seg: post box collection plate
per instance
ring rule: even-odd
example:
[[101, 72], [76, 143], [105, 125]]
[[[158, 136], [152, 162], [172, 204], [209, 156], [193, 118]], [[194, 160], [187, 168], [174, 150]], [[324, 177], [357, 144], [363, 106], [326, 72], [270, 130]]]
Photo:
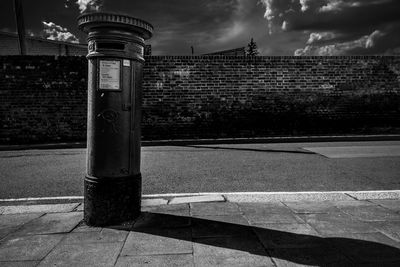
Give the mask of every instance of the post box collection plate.
[[120, 66], [121, 64], [119, 60], [100, 60], [99, 63], [99, 89], [104, 90], [120, 90], [120, 84], [121, 68]]

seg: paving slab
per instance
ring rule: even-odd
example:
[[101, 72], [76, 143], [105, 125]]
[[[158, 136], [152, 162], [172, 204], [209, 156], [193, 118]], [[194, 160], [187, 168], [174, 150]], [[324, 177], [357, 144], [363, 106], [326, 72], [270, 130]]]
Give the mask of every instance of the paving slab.
[[397, 241], [380, 232], [374, 232], [372, 233], [338, 233], [325, 238], [330, 241], [328, 242], [334, 243], [338, 242], [340, 246], [345, 245], [349, 247], [352, 246], [361, 245], [365, 244], [366, 245], [377, 245], [378, 249], [380, 244], [385, 245], [381, 248], [388, 246], [399, 249], [400, 253], [400, 242]]
[[239, 203], [239, 209], [243, 212], [245, 217], [251, 225], [259, 223], [301, 223], [304, 221], [295, 214], [286, 206], [282, 202], [269, 203]]
[[17, 226], [10, 226], [8, 227], [2, 227], [0, 230], [0, 240], [1, 240], [11, 234], [17, 231], [19, 227]]
[[183, 228], [179, 229], [152, 229], [145, 232], [139, 232], [131, 231], [127, 238], [124, 246], [121, 253], [122, 256], [154, 255], [181, 254], [192, 253], [193, 251], [191, 240], [191, 235], [190, 228]]
[[275, 263], [277, 267], [300, 266], [353, 266], [354, 264], [347, 258], [336, 250], [332, 248], [328, 247], [313, 247], [311, 248], [301, 248], [279, 249], [268, 249], [268, 252], [271, 256]]
[[350, 200], [348, 201], [337, 201], [333, 202], [333, 205], [336, 207], [356, 207], [371, 206], [375, 206], [377, 205], [369, 201], [363, 200]]
[[255, 237], [251, 238], [247, 237], [232, 237], [228, 238], [216, 238], [196, 239], [194, 245], [194, 257], [196, 266], [274, 266], [272, 261], [262, 246]]
[[83, 221], [82, 221], [73, 229], [72, 233], [83, 232], [99, 232], [104, 228], [100, 227], [96, 227], [85, 225], [87, 224]]
[[265, 216], [264, 214], [256, 213], [245, 213], [245, 215], [244, 215], [251, 225], [255, 224], [266, 223], [304, 223], [303, 219], [297, 215], [295, 214], [283, 214], [275, 213], [268, 215], [270, 216]]
[[242, 214], [242, 213], [239, 209], [238, 205], [236, 203], [222, 202], [218, 202], [216, 203], [191, 203], [190, 206], [190, 212], [192, 216], [205, 215], [213, 215], [217, 216], [230, 215]]
[[39, 218], [33, 220], [25, 224], [17, 231], [14, 234], [19, 236], [41, 234], [67, 233], [71, 231], [81, 222], [83, 218], [83, 214], [78, 212], [72, 212], [68, 213], [53, 213], [47, 214]]
[[1, 262], [1, 266], [4, 267], [33, 267], [37, 266], [40, 262], [41, 261], [9, 261], [5, 262]]
[[278, 224], [270, 223], [272, 224], [265, 223], [261, 223], [263, 224], [254, 224], [253, 227], [257, 232], [258, 229], [263, 230], [272, 230], [286, 233], [301, 234], [306, 235], [319, 236], [319, 235], [310, 225], [303, 223], [298, 223]]
[[238, 203], [239, 209], [245, 214], [259, 214], [264, 216], [268, 216], [271, 214], [292, 214], [293, 212], [286, 206], [283, 203], [279, 202], [268, 202], [266, 203]]
[[[209, 248], [207, 252], [205, 249], [198, 248], [198, 252], [196, 252], [194, 258], [197, 266], [222, 266], [227, 267], [231, 266], [240, 267], [256, 266], [269, 267], [276, 267], [272, 260], [266, 252], [262, 255], [255, 254], [239, 251], [234, 251], [228, 250], [224, 248]], [[210, 250], [213, 254], [207, 254]]]
[[177, 215], [164, 214], [160, 213], [142, 212], [140, 216], [134, 224], [132, 229], [151, 228], [174, 228], [189, 227], [191, 224], [191, 218]]
[[365, 222], [360, 221], [355, 219], [349, 215], [339, 212], [340, 213], [320, 214], [305, 214], [301, 215], [305, 222], [311, 226], [319, 233], [325, 236], [346, 233], [368, 233], [377, 232], [377, 230], [371, 225]]
[[342, 235], [342, 238], [338, 237], [330, 238], [330, 243], [334, 244], [340, 252], [350, 258], [353, 262], [360, 263], [372, 263], [383, 264], [386, 262], [395, 262], [400, 261], [400, 243], [393, 240], [386, 236], [381, 233], [360, 233], [356, 234], [350, 234]]
[[140, 256], [124, 256], [119, 258], [116, 264], [116, 267], [121, 267], [142, 266], [157, 266], [180, 267], [185, 266], [190, 267], [194, 267], [194, 260], [192, 254], [173, 254], [169, 255], [162, 255]]
[[384, 200], [372, 200], [370, 201], [385, 208], [398, 212], [400, 212], [400, 199], [388, 199]]
[[9, 234], [15, 232], [22, 225], [30, 221], [40, 217], [44, 214], [40, 213], [29, 213], [27, 214], [21, 214], [5, 215], [1, 215], [0, 218], [0, 240]]
[[265, 248], [301, 248], [312, 247], [325, 246], [326, 244], [325, 240], [308, 224], [257, 224], [254, 229]]
[[63, 244], [86, 243], [105, 243], [124, 242], [129, 232], [127, 231], [111, 229], [104, 228], [100, 231], [75, 232], [69, 234], [64, 238], [62, 242]]
[[400, 214], [394, 211], [375, 205], [373, 206], [353, 207], [339, 207], [339, 209], [345, 213], [355, 217], [356, 218], [362, 221], [399, 221], [400, 224]]
[[3, 210], [3, 214], [16, 214], [37, 213], [56, 213], [69, 212], [73, 210], [78, 206], [81, 204], [79, 203], [71, 203], [69, 204], [63, 204], [41, 205], [27, 205], [9, 206], [5, 206], [1, 207]]
[[[147, 206], [142, 208], [143, 213], [136, 222], [103, 228], [86, 226], [82, 221], [82, 212], [13, 214], [0, 216], [0, 266], [26, 266], [35, 266], [45, 256], [40, 266], [62, 265], [73, 266], [91, 265], [100, 266], [176, 266], [275, 266], [325, 265], [344, 266], [400, 266], [400, 236], [400, 214], [398, 210], [399, 200], [362, 200], [349, 199], [338, 201], [314, 201], [251, 203], [214, 202]], [[51, 238], [55, 236], [60, 238], [57, 242], [37, 241], [37, 237]], [[37, 249], [30, 254], [24, 250], [33, 250]], [[15, 240], [11, 245], [8, 240]]]
[[132, 221], [126, 221], [119, 224], [107, 226], [108, 229], [120, 230], [125, 231], [130, 231], [133, 227], [133, 225], [137, 222], [134, 220], [130, 220]]
[[169, 205], [167, 205], [152, 206], [142, 207], [142, 212], [156, 213], [161, 214], [166, 214], [180, 216], [189, 216], [190, 214], [189, 209], [189, 204], [185, 203], [181, 204]]
[[253, 235], [252, 227], [249, 227], [248, 221], [241, 215], [226, 215], [224, 216], [204, 216], [192, 218], [192, 233], [194, 238], [207, 237], [219, 237], [242, 236], [248, 236]]
[[93, 243], [70, 244], [61, 244], [56, 247], [38, 266], [113, 266], [117, 260], [120, 251], [122, 246], [123, 246], [123, 242], [119, 242], [117, 243], [99, 243], [91, 244]]
[[178, 204], [187, 203], [206, 202], [224, 202], [225, 200], [223, 196], [221, 195], [206, 195], [205, 196], [201, 196], [181, 197], [176, 197], [171, 200], [170, 200], [169, 204], [171, 205]]
[[396, 242], [400, 242], [400, 222], [396, 221], [387, 222], [383, 222], [379, 221], [381, 222], [370, 222], [370, 224], [380, 232], [384, 234], [392, 239], [398, 241]]
[[335, 207], [332, 201], [324, 201], [320, 202], [312, 201], [303, 201], [301, 202], [284, 202], [284, 204], [290, 208], [290, 209], [296, 213], [328, 213], [337, 212], [340, 210], [336, 207]]
[[167, 199], [160, 198], [156, 198], [154, 199], [142, 199], [141, 202], [141, 206], [143, 207], [152, 206], [165, 205], [169, 202], [168, 201]]
[[39, 261], [43, 259], [61, 240], [65, 236], [61, 235], [33, 235], [35, 236], [14, 237], [10, 237], [0, 241], [0, 261], [11, 261], [15, 260], [24, 261]]

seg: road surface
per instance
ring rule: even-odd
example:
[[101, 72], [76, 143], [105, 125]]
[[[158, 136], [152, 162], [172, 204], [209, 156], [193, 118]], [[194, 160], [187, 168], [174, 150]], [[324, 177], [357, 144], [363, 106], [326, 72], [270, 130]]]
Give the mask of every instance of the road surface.
[[[143, 194], [215, 192], [261, 192], [316, 191], [342, 191], [391, 190], [400, 189], [400, 141], [382, 141], [378, 142], [295, 143], [287, 144], [236, 144], [189, 146], [163, 146], [142, 148], [142, 160]], [[57, 150], [41, 150], [7, 151], [0, 152], [0, 199], [34, 197], [83, 196], [83, 178], [85, 174], [85, 149], [59, 149]]]

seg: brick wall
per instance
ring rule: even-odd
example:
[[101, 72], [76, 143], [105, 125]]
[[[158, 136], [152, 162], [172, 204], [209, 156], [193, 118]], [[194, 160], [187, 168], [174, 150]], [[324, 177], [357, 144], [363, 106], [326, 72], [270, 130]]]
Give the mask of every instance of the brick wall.
[[400, 57], [390, 57], [358, 56], [352, 57], [211, 57], [148, 57], [144, 72], [144, 99], [143, 134], [150, 138], [175, 137], [219, 137], [306, 134], [357, 133], [372, 133], [397, 131], [400, 124]]
[[60, 57], [56, 58], [51, 56], [9, 56], [0, 58], [0, 143], [17, 143], [50, 142], [84, 140], [86, 136], [87, 88], [87, 61], [85, 57]]
[[[400, 58], [367, 56], [345, 57], [257, 57], [253, 58], [224, 56], [192, 57], [153, 56], [146, 58], [144, 69], [143, 100], [143, 139], [237, 137], [250, 137], [272, 135], [284, 135], [360, 133], [398, 133], [400, 128]], [[84, 57], [12, 57], [0, 57], [0, 143], [11, 143], [71, 141], [85, 140], [86, 135], [86, 89], [87, 63]]]

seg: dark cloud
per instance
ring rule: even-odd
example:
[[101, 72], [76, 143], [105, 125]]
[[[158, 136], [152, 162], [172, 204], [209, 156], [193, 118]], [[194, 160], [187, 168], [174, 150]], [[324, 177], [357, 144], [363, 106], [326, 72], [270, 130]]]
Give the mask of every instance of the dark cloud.
[[141, 1], [104, 1], [104, 10], [121, 12], [129, 10], [129, 14], [135, 16], [140, 17], [152, 23], [156, 29], [156, 33], [151, 41], [154, 47], [153, 52], [160, 54], [186, 54], [190, 53], [190, 46], [194, 46], [197, 53], [205, 53], [217, 50], [234, 48], [247, 45], [251, 37], [263, 35], [266, 23], [263, 19], [263, 13], [262, 6], [257, 5], [258, 0], [184, 0], [155, 0], [147, 2]]
[[[39, 0], [35, 1], [27, 0], [22, 1], [23, 6], [25, 27], [26, 27], [27, 31], [31, 32], [39, 37], [44, 29], [43, 21], [52, 22], [76, 34], [78, 32], [77, 27], [76, 19], [79, 14], [79, 10], [77, 5], [72, 5], [68, 8], [65, 7], [65, 0]], [[0, 28], [7, 28], [9, 31], [16, 32], [15, 19], [12, 0], [0, 0], [2, 5], [0, 11]]]
[[[304, 12], [295, 12], [288, 14], [287, 19], [291, 26], [291, 30], [305, 30], [324, 31], [333, 30], [347, 32], [369, 31], [373, 28], [380, 27], [393, 22], [399, 22], [400, 20], [399, 14], [400, 6], [400, 1], [394, 0], [389, 2], [385, 1], [380, 4], [376, 1], [363, 0], [365, 3], [361, 6], [351, 6], [338, 10], [327, 11], [323, 12], [317, 9], [313, 10], [310, 9]], [[372, 2], [369, 4], [366, 2]]]
[[[76, 17], [87, 7], [104, 11], [120, 12], [149, 21], [155, 28], [155, 34], [149, 42], [153, 45], [153, 54], [168, 54], [173, 55], [190, 54], [190, 47], [194, 45], [196, 54], [205, 53], [246, 46], [252, 37], [261, 44], [267, 44], [269, 38], [266, 34], [266, 22], [263, 17], [263, 7], [258, 4], [258, 0], [150, 0], [144, 1], [140, 0], [105, 0], [101, 1], [75, 0], [39, 0], [35, 1], [23, 0], [26, 28], [39, 36], [43, 31], [43, 21], [53, 22], [79, 38], [81, 42], [85, 41], [86, 36], [77, 29]], [[5, 9], [2, 13], [8, 16], [0, 16], [0, 29], [15, 29], [12, 5], [12, 1], [8, 0]], [[260, 48], [266, 50], [265, 46]]]
[[[153, 47], [153, 53], [157, 55], [188, 55], [191, 51], [190, 47], [194, 46], [196, 54], [200, 54], [244, 46], [254, 37], [262, 55], [293, 55], [299, 49], [316, 54], [330, 53], [345, 54], [388, 54], [397, 53], [400, 42], [400, 17], [397, 12], [400, 8], [400, 1], [396, 0], [145, 0], [34, 0], [23, 0], [27, 33], [38, 35], [44, 35], [44, 21], [53, 23], [85, 43], [86, 36], [77, 29], [76, 17], [87, 7], [93, 10], [100, 9], [107, 11], [120, 12], [146, 20], [155, 26], [154, 37], [149, 41]], [[2, 5], [0, 12], [0, 30], [15, 31], [15, 27], [12, 0], [0, 0]]]
[[307, 36], [304, 46], [294, 52], [299, 55], [341, 55], [364, 54], [386, 54], [400, 45], [400, 36], [399, 32], [400, 20], [399, 12], [400, 8], [400, 1], [396, 0], [262, 0], [266, 8], [265, 16], [269, 23], [270, 32], [285, 31], [289, 34], [292, 32], [304, 32]]

